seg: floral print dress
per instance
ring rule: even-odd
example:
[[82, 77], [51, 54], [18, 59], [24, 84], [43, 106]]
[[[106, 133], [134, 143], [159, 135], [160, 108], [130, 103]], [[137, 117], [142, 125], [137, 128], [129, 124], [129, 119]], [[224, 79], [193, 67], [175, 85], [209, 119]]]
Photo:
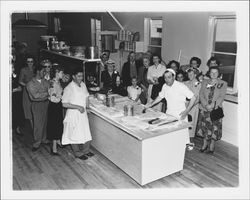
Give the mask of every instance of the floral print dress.
[[214, 105], [214, 103], [216, 103], [216, 107], [218, 106], [222, 107], [222, 103], [224, 99], [226, 92], [227, 84], [225, 81], [219, 80], [219, 82], [213, 85], [210, 85], [209, 82], [211, 80], [205, 80], [207, 81], [203, 81], [201, 89], [200, 94], [201, 105], [198, 119], [197, 130], [197, 135], [207, 139], [220, 140], [222, 136], [222, 119], [219, 119], [215, 121], [211, 121], [210, 115], [210, 111], [205, 110], [205, 105], [210, 104]]

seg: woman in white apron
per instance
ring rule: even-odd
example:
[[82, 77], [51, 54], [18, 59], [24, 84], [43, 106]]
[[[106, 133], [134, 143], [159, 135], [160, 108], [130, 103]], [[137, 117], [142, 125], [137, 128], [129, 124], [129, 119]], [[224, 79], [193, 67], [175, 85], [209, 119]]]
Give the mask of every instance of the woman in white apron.
[[86, 108], [88, 104], [88, 98], [89, 94], [87, 90], [86, 85], [82, 82], [83, 78], [83, 73], [81, 68], [74, 70], [72, 77], [72, 80], [64, 90], [62, 99], [63, 107], [67, 108], [66, 115], [64, 121], [64, 128], [62, 138], [62, 145], [70, 144], [74, 153], [75, 157], [85, 160], [94, 155], [94, 154], [89, 151], [90, 146], [90, 142], [92, 139], [90, 131], [88, 118]]

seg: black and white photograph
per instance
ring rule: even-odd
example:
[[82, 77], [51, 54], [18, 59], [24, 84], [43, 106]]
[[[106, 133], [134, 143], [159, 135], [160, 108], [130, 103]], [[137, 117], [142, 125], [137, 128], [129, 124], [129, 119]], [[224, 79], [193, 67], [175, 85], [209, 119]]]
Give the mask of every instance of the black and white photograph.
[[249, 199], [249, 1], [243, 1], [1, 1], [1, 175], [1, 199]]

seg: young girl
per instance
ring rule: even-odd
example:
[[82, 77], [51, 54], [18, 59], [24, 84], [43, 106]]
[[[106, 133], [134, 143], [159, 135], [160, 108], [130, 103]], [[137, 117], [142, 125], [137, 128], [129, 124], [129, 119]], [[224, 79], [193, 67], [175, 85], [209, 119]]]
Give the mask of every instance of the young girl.
[[137, 85], [137, 81], [136, 77], [134, 77], [131, 79], [132, 85], [127, 87], [128, 97], [129, 98], [135, 101], [136, 102], [140, 101], [139, 100], [139, 97], [142, 91], [140, 87]]

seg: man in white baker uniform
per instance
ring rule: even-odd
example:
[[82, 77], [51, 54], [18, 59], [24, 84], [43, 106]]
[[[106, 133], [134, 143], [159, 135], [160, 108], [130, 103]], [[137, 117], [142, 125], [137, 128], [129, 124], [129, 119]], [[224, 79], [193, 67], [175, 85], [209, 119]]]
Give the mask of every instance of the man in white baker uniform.
[[[192, 91], [185, 85], [182, 83], [175, 80], [176, 72], [172, 69], [168, 69], [164, 72], [163, 76], [164, 75], [165, 82], [163, 86], [161, 91], [156, 99], [150, 103], [146, 105], [146, 109], [153, 106], [159, 102], [164, 98], [166, 99], [167, 103], [167, 107], [166, 114], [172, 115], [173, 116], [181, 120], [186, 120], [187, 122], [187, 116], [189, 112], [193, 106], [196, 98]], [[185, 105], [186, 99], [191, 99], [189, 104], [187, 108]], [[188, 128], [187, 131], [188, 133]]]

